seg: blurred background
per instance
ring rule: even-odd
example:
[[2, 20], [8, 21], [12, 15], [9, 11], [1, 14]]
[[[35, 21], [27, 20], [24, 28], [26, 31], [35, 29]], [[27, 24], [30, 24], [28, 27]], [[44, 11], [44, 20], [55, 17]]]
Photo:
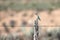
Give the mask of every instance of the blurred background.
[[[60, 40], [58, 38], [56, 38], [57, 37], [57, 33], [56, 34], [54, 34], [55, 33], [55, 31], [52, 31], [51, 29], [55, 30], [57, 26], [58, 27], [57, 29], [59, 29], [60, 26], [60, 0], [0, 0], [0, 38], [1, 40], [34, 40], [33, 35], [34, 35], [34, 27], [35, 27], [35, 25], [37, 25], [39, 27], [39, 40]], [[51, 36], [49, 37], [47, 35], [49, 32], [46, 32], [47, 31], [47, 29], [50, 29], [52, 34], [54, 34], [52, 37]], [[37, 21], [37, 24], [35, 24], [35, 21]], [[40, 30], [41, 27], [42, 29]], [[60, 34], [60, 33], [58, 32]], [[46, 33], [48, 33], [46, 34]], [[55, 35], [55, 37], [54, 36]], [[38, 19], [38, 20], [37, 19]], [[52, 28], [53, 27], [53, 28]], [[56, 32], [57, 32], [57, 31]], [[59, 38], [60, 38], [60, 37]], [[56, 38], [56, 39], [55, 39]]]
[[37, 9], [35, 8], [42, 9], [46, 9], [55, 8], [59, 8], [60, 6], [60, 0], [0, 0], [0, 10], [6, 10], [8, 8], [12, 8], [10, 9], [16, 10], [29, 9]]

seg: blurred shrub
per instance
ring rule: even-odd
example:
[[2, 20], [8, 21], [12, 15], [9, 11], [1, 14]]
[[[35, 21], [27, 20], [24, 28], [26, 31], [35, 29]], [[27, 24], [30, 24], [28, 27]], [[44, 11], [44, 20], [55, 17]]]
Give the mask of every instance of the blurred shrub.
[[7, 10], [8, 7], [4, 5], [0, 5], [0, 11], [5, 10]]
[[[42, 3], [41, 1], [41, 3], [35, 0], [31, 0], [31, 1], [25, 4], [22, 3], [21, 0], [2, 0], [2, 4], [0, 6], [0, 10], [8, 8], [8, 7], [14, 10], [18, 10], [31, 9], [46, 9], [55, 8], [59, 8], [60, 6], [60, 1], [58, 0], [57, 1], [56, 3], [54, 0], [49, 0], [44, 2], [44, 0], [43, 1]], [[3, 6], [4, 3], [5, 6]]]

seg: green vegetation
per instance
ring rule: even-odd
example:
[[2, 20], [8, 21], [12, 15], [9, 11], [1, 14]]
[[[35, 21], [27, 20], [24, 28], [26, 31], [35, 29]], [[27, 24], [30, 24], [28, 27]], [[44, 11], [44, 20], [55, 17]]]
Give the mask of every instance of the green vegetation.
[[60, 6], [60, 1], [59, 0], [56, 2], [52, 1], [54, 0], [50, 1], [49, 0], [44, 2], [44, 1], [40, 3], [41, 2], [35, 2], [35, 0], [32, 0], [32, 1], [25, 4], [22, 3], [21, 0], [2, 0], [2, 3], [0, 3], [0, 10], [7, 10], [5, 9], [10, 8], [14, 10], [18, 10], [29, 9], [46, 9], [55, 8], [59, 8]]

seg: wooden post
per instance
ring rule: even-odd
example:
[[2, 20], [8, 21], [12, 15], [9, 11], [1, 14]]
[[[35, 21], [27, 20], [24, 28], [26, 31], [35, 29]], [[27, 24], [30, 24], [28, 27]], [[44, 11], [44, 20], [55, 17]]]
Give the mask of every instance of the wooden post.
[[36, 15], [37, 15], [37, 19], [35, 20], [34, 31], [34, 40], [38, 40], [39, 38], [39, 29], [37, 28], [39, 28], [38, 24], [39, 16], [38, 17], [39, 10], [37, 10]]

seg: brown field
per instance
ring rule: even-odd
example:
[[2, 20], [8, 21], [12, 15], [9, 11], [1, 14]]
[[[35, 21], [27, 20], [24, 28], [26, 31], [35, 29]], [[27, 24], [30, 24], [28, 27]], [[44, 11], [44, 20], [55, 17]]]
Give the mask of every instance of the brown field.
[[[15, 34], [16, 36], [20, 36], [21, 39], [25, 40], [29, 40], [27, 39], [32, 40], [33, 29], [34, 25], [34, 19], [35, 21], [37, 16], [35, 15], [35, 11], [29, 10], [25, 10], [16, 12], [16, 11], [9, 10], [7, 11], [0, 11], [0, 35], [4, 35], [4, 38], [6, 36], [7, 38], [10, 34], [13, 35], [15, 38]], [[10, 23], [12, 21], [12, 19], [15, 23], [13, 28]], [[3, 26], [4, 22], [7, 28], [7, 29], [6, 31], [4, 24]], [[21, 38], [21, 37], [22, 37], [23, 38]]]
[[[7, 11], [0, 11], [0, 26], [4, 26], [1, 24], [5, 23], [8, 24], [6, 25], [10, 27], [12, 25], [9, 24], [11, 20], [14, 20], [16, 25], [14, 26], [22, 27], [23, 26], [23, 22], [25, 22], [26, 26], [25, 24], [25, 27], [34, 27], [34, 23], [37, 18], [37, 15], [35, 13], [37, 12], [34, 10], [24, 10], [16, 12], [16, 11], [9, 10]], [[47, 10], [39, 11], [38, 15], [40, 18], [41, 19], [36, 21], [38, 21], [38, 25], [41, 26], [47, 26], [51, 27], [54, 26], [52, 27], [59, 26], [60, 26], [60, 9], [56, 9], [54, 10], [49, 13], [49, 11]]]
[[1, 11], [0, 13], [1, 17], [0, 15], [1, 19], [0, 20], [0, 25], [3, 26], [3, 25], [1, 24], [6, 23], [8, 27], [9, 26], [11, 25], [9, 24], [11, 20], [14, 20], [16, 24], [17, 27], [22, 27], [23, 24], [21, 23], [25, 22], [26, 23], [26, 27], [33, 27], [34, 23], [34, 19], [35, 21], [37, 17], [35, 14], [35, 11], [33, 10], [24, 10], [22, 11], [17, 12], [15, 11], [10, 11], [4, 12], [6, 11]]
[[[45, 40], [43, 38], [44, 35], [46, 35], [46, 31], [51, 31], [55, 29], [58, 29], [60, 27], [60, 9], [55, 9], [50, 12], [49, 12], [49, 10], [43, 10], [38, 12], [38, 15], [36, 15], [36, 12], [37, 12], [36, 10], [32, 10], [30, 9], [30, 10], [21, 10], [21, 11], [8, 10], [8, 11], [0, 11], [0, 34], [7, 36], [10, 32], [11, 34], [18, 33], [20, 36], [22, 36], [23, 38], [22, 39], [24, 39], [26, 37], [27, 34], [29, 37], [32, 37], [32, 33], [31, 32], [34, 30], [32, 29], [34, 27], [34, 25], [37, 25], [35, 24], [35, 21], [37, 19], [37, 16], [39, 16], [40, 20], [37, 20], [38, 21], [38, 26], [42, 28], [41, 31], [39, 31], [39, 33], [43, 33], [42, 36], [41, 40]], [[13, 20], [15, 22], [14, 27], [11, 26], [10, 22]], [[5, 23], [5, 25], [7, 26], [7, 29], [9, 30], [9, 32], [6, 32], [6, 29], [4, 27], [3, 23]], [[29, 38], [27, 37], [28, 39], [27, 39], [28, 40]], [[30, 40], [32, 40], [32, 38]], [[24, 30], [25, 29], [25, 30]], [[25, 35], [25, 36], [24, 35]], [[24, 37], [23, 37], [24, 36]], [[25, 39], [26, 40], [26, 39]]]
[[59, 27], [60, 25], [60, 9], [56, 9], [54, 10], [49, 13], [50, 12], [46, 10], [39, 13], [38, 15], [39, 15], [41, 20], [39, 21], [38, 19], [38, 25], [44, 27], [42, 26], [51, 27]]

